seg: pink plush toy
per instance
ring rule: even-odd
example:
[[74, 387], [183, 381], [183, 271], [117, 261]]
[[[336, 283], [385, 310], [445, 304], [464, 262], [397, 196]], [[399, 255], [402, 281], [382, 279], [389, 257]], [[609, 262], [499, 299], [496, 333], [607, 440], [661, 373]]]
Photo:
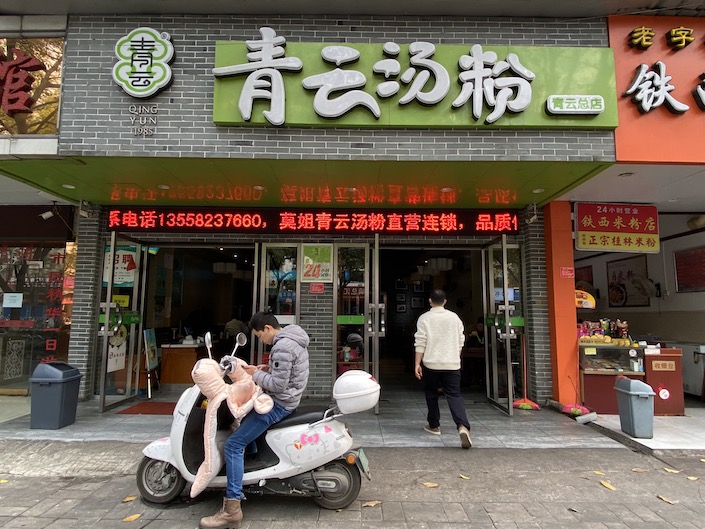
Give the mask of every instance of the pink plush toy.
[[190, 489], [190, 497], [194, 497], [204, 490], [221, 469], [223, 464], [223, 457], [216, 444], [217, 424], [217, 411], [224, 400], [235, 419], [235, 426], [239, 426], [240, 420], [253, 409], [260, 414], [268, 413], [273, 408], [273, 401], [271, 397], [263, 392], [261, 388], [254, 383], [251, 376], [242, 368], [248, 364], [239, 358], [231, 357], [233, 370], [228, 375], [234, 384], [227, 384], [223, 379], [225, 371], [214, 359], [202, 359], [197, 362], [192, 371], [192, 378], [208, 401], [204, 429], [204, 440], [205, 458], [198, 470], [195, 480]]

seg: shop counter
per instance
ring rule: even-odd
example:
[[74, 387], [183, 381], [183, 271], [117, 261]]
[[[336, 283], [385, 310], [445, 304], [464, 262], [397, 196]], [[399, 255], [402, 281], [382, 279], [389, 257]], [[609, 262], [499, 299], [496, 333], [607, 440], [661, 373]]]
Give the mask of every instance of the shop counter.
[[659, 354], [645, 354], [645, 382], [650, 385], [655, 393], [654, 402], [654, 416], [671, 415], [680, 416], [684, 415], [684, 394], [682, 384], [682, 351], [678, 349], [661, 348]]
[[196, 361], [201, 358], [207, 357], [207, 350], [203, 344], [163, 344], [161, 347], [162, 351], [161, 358], [160, 384], [193, 384], [191, 373]]

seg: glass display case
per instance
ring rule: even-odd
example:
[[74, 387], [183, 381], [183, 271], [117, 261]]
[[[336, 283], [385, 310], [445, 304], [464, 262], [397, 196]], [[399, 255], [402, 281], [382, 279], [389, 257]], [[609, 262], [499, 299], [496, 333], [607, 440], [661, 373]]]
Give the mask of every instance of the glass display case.
[[616, 392], [614, 386], [618, 376], [626, 376], [633, 379], [644, 381], [645, 373], [645, 360], [643, 347], [618, 346], [605, 344], [579, 344], [579, 356], [581, 391], [582, 404], [595, 412], [605, 414], [619, 414]]
[[632, 347], [616, 346], [604, 344], [581, 344], [579, 347], [580, 358], [579, 359], [581, 370], [589, 373], [598, 372], [606, 372], [612, 374], [643, 374], [644, 370], [644, 349], [641, 347]]

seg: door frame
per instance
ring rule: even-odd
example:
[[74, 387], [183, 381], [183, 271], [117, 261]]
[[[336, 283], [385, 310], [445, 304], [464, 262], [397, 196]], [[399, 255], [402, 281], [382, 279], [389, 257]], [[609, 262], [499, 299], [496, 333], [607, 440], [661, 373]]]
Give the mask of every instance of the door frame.
[[[520, 345], [521, 336], [512, 324], [516, 307], [509, 295], [508, 264], [508, 249], [521, 249], [520, 243], [508, 243], [506, 233], [499, 238], [491, 241], [482, 247], [483, 297], [483, 309], [485, 316], [485, 358], [486, 380], [486, 396], [489, 402], [509, 415], [513, 416], [514, 386], [515, 388], [512, 358], [512, 340], [518, 340]], [[502, 297], [500, 301], [495, 301], [494, 260], [496, 250], [500, 251]], [[504, 353], [502, 360], [505, 367], [506, 379], [499, 376], [500, 359], [497, 354], [502, 344]], [[507, 397], [501, 397], [499, 393], [500, 383], [506, 384]], [[520, 293], [524, 291], [524, 274], [523, 263], [521, 263], [521, 284]]]
[[[148, 259], [146, 255], [146, 247], [141, 242], [117, 232], [111, 232], [108, 247], [108, 252], [104, 252], [104, 259], [101, 266], [100, 283], [101, 300], [99, 305], [104, 321], [103, 326], [98, 322], [98, 332], [101, 354], [101, 360], [99, 376], [99, 409], [101, 413], [135, 400], [139, 393], [140, 379], [143, 351], [143, 338], [145, 298], [148, 268]], [[131, 299], [130, 310], [139, 312], [142, 316], [139, 323], [128, 323], [129, 348], [126, 352], [126, 384], [124, 396], [107, 403], [106, 394], [108, 375], [109, 339], [119, 331], [119, 327], [123, 324], [122, 311], [119, 305], [111, 301], [113, 296], [115, 261], [115, 254], [118, 241], [122, 244], [123, 240], [136, 247], [136, 270]], [[106, 260], [114, 264], [108, 268], [107, 277], [103, 277]], [[113, 312], [118, 314], [115, 326], [110, 325]], [[105, 299], [102, 299], [103, 281], [107, 282], [105, 289]]]

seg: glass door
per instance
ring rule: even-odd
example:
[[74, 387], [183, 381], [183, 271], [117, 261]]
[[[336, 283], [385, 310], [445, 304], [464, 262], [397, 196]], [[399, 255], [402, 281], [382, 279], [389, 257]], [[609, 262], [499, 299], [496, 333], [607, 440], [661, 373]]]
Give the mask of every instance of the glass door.
[[335, 318], [334, 349], [336, 353], [334, 363], [334, 379], [350, 369], [370, 370], [369, 333], [366, 323], [366, 308], [369, 302], [369, 246], [364, 244], [335, 244], [334, 249], [334, 266], [337, 275], [334, 293]]
[[483, 281], [485, 288], [483, 308], [485, 316], [486, 378], [487, 399], [509, 415], [513, 414], [513, 402], [517, 396], [518, 389], [514, 381], [521, 378], [521, 335], [524, 327], [522, 293], [522, 266], [519, 245], [509, 245], [504, 234], [500, 241], [484, 247], [482, 252], [483, 270]]
[[102, 353], [99, 367], [100, 379], [100, 411], [104, 412], [136, 397], [142, 388], [140, 382], [140, 375], [145, 372], [142, 350], [142, 317], [144, 306], [146, 278], [147, 248], [136, 242], [120, 237], [113, 231], [109, 244], [105, 247], [99, 321], [99, 341]]
[[[260, 273], [259, 277], [260, 289], [258, 311], [271, 311], [282, 326], [298, 322], [299, 308], [297, 302], [299, 295], [297, 276], [297, 269], [299, 250], [299, 244], [263, 244], [259, 267]], [[261, 341], [257, 340], [256, 364], [266, 363], [268, 359], [267, 354]]]
[[[368, 244], [335, 244], [335, 261], [336, 287], [334, 292], [335, 318], [334, 348], [335, 352], [334, 367], [334, 379], [349, 369], [363, 369], [380, 381], [380, 340], [385, 337], [386, 319], [386, 304], [380, 290], [379, 267], [379, 239], [376, 235], [373, 247]], [[379, 403], [375, 408], [375, 413], [379, 413]]]

